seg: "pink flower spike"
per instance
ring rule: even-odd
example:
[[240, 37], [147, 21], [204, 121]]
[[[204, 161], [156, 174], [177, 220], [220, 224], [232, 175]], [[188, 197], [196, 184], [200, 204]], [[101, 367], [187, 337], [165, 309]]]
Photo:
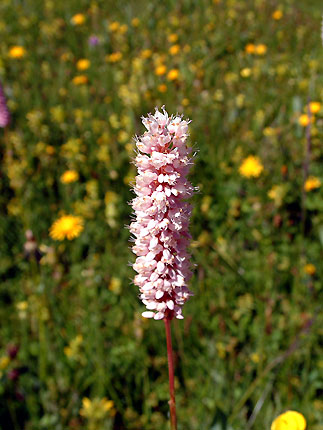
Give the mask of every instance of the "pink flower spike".
[[187, 177], [191, 164], [191, 149], [186, 145], [189, 121], [183, 120], [181, 116], [169, 116], [163, 107], [161, 113], [157, 108], [154, 115], [150, 114], [142, 121], [147, 130], [144, 134], [136, 139], [136, 145], [139, 152], [134, 160], [138, 171], [134, 188], [136, 196], [131, 203], [136, 219], [130, 224], [130, 230], [134, 237], [135, 244], [131, 250], [138, 256], [132, 268], [138, 273], [135, 277], [134, 282], [140, 289], [140, 297], [148, 311], [143, 312], [142, 316], [146, 318], [163, 319], [182, 319], [182, 307], [192, 294], [187, 285], [192, 273], [190, 269], [190, 256], [187, 252], [190, 236], [188, 229], [191, 212], [191, 207], [186, 200], [193, 195], [194, 189]]

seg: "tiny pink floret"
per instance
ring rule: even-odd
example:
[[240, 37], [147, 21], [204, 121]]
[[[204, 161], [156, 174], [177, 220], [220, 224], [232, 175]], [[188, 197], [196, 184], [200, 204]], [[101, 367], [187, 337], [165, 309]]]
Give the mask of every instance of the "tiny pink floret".
[[132, 200], [132, 205], [136, 218], [130, 225], [130, 230], [134, 237], [134, 245], [132, 250], [138, 256], [133, 266], [137, 274], [134, 279], [134, 283], [139, 287], [141, 300], [146, 305], [147, 311], [141, 313], [143, 317], [158, 320], [166, 318], [171, 319], [175, 317], [183, 320], [182, 307], [192, 294], [187, 285], [192, 273], [190, 269], [191, 263], [187, 248], [191, 237], [189, 233], [189, 223], [191, 212], [191, 206], [186, 200], [193, 195], [194, 189], [187, 177], [192, 164], [191, 155], [191, 149], [186, 144], [188, 133], [188, 121], [183, 120], [180, 116], [169, 117], [163, 107], [161, 113], [157, 108], [154, 115], [150, 115], [142, 121], [147, 130], [143, 135], [136, 139], [136, 145], [139, 151], [135, 159], [135, 163], [138, 171], [134, 188], [137, 197]]

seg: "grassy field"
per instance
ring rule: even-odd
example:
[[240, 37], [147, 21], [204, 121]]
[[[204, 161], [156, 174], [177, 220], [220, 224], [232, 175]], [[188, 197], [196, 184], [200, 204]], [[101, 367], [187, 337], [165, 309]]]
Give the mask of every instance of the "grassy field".
[[[323, 362], [319, 342], [322, 337], [322, 310], [320, 306], [323, 269], [322, 139], [323, 133], [323, 49], [321, 37], [322, 1], [212, 0], [119, 1], [59, 0], [0, 0], [0, 78], [11, 114], [10, 126], [0, 130], [0, 430], [163, 430], [168, 428], [168, 379], [164, 323], [141, 318], [145, 309], [132, 282], [134, 257], [129, 244], [131, 185], [135, 176], [133, 136], [144, 132], [140, 117], [165, 104], [168, 113], [178, 112], [191, 119], [189, 140], [197, 153], [190, 180], [200, 191], [195, 195], [191, 227], [194, 274], [190, 287], [195, 294], [183, 309], [184, 319], [173, 324], [179, 430], [268, 430], [275, 417], [289, 408], [303, 413], [311, 430], [322, 430], [322, 384]], [[64, 233], [67, 227], [73, 229], [68, 239]]]

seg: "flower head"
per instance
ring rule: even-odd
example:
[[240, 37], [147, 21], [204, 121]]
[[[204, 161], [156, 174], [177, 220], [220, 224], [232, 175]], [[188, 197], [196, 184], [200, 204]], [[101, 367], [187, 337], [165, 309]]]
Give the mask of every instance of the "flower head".
[[294, 411], [286, 411], [286, 412], [278, 416], [273, 422], [271, 426], [271, 430], [305, 430], [306, 428], [306, 421], [303, 415], [298, 412]]
[[89, 68], [91, 63], [90, 62], [88, 59], [82, 59], [78, 60], [76, 65], [77, 69], [81, 71], [86, 70]]
[[157, 108], [155, 114], [142, 119], [147, 131], [135, 141], [139, 152], [135, 159], [135, 163], [138, 169], [138, 174], [134, 188], [137, 197], [133, 199], [132, 206], [135, 212], [136, 220], [130, 224], [130, 230], [134, 237], [135, 244], [132, 249], [137, 256], [133, 269], [138, 273], [135, 277], [134, 282], [140, 289], [140, 297], [148, 310], [141, 315], [147, 318], [161, 319], [166, 318], [170, 319], [174, 317], [182, 319], [182, 307], [192, 294], [186, 285], [191, 276], [190, 265], [190, 256], [187, 251], [190, 235], [188, 230], [191, 207], [186, 200], [193, 195], [194, 189], [187, 177], [191, 163], [190, 153], [191, 149], [187, 147], [186, 142], [188, 135], [188, 121], [183, 120], [180, 116], [169, 117], [165, 109], [161, 113]]
[[9, 57], [17, 59], [19, 59], [25, 56], [26, 52], [25, 48], [21, 46], [14, 46], [10, 48], [9, 53]]
[[77, 14], [75, 14], [71, 19], [71, 23], [74, 25], [79, 26], [77, 25], [82, 25], [85, 21], [85, 16], [83, 14], [79, 13]]
[[241, 175], [249, 178], [250, 177], [259, 177], [261, 173], [263, 170], [263, 166], [259, 158], [260, 157], [250, 155], [246, 158], [243, 161], [239, 168], [239, 171]]
[[67, 170], [62, 174], [60, 179], [62, 183], [66, 184], [74, 182], [78, 180], [79, 176], [77, 171], [73, 170]]
[[55, 240], [61, 241], [65, 239], [71, 240], [79, 236], [83, 229], [83, 219], [78, 216], [68, 215], [64, 215], [57, 220], [53, 223], [50, 229], [50, 236]]
[[308, 192], [318, 188], [321, 186], [321, 182], [319, 178], [314, 176], [309, 176], [305, 182], [304, 186], [304, 190]]
[[5, 97], [1, 83], [0, 84], [0, 128], [4, 128], [5, 127], [9, 124], [10, 120], [10, 114], [8, 109], [7, 106]]

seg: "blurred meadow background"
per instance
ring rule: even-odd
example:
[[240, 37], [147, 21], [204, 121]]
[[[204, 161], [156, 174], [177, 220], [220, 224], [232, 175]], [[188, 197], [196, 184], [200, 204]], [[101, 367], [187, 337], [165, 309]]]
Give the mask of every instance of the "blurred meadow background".
[[141, 318], [144, 308], [133, 285], [132, 255], [129, 240], [131, 185], [135, 177], [133, 136], [144, 132], [140, 117], [165, 104], [169, 113], [179, 112], [190, 118], [190, 140], [197, 152], [191, 180], [200, 190], [193, 199], [191, 261], [196, 265], [191, 287], [195, 294], [184, 308], [185, 319], [173, 323], [179, 430], [269, 429], [274, 418], [287, 409], [295, 409], [305, 415], [310, 430], [322, 430], [322, 384], [323, 362], [319, 342], [323, 335], [320, 298], [323, 270], [322, 138], [323, 134], [323, 49], [321, 37], [322, 2], [318, 0], [243, 0], [90, 1], [86, 0], [0, 0], [0, 77], [11, 115], [11, 124], [0, 132], [1, 173], [0, 182], [0, 430], [144, 430], [168, 429], [168, 378], [164, 324]]

